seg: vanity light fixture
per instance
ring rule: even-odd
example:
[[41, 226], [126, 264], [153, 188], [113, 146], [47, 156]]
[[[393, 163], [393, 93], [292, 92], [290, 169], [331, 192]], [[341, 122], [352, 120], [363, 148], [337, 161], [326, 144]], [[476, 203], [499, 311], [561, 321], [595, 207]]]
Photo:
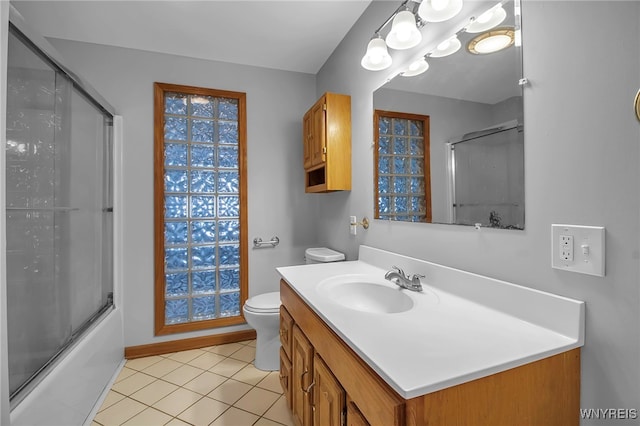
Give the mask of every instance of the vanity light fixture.
[[461, 47], [461, 43], [458, 38], [456, 34], [442, 42], [437, 46], [435, 50], [430, 53], [430, 57], [443, 57], [448, 56], [458, 51]]
[[487, 54], [500, 51], [514, 44], [515, 38], [515, 30], [512, 28], [499, 28], [481, 34], [475, 37], [468, 43], [467, 48], [468, 51], [473, 54]]
[[397, 13], [393, 19], [392, 25], [391, 29], [386, 38], [386, 45], [397, 50], [402, 50], [412, 48], [419, 44], [422, 39], [422, 35], [420, 31], [417, 27], [415, 16], [408, 8]]
[[471, 33], [480, 33], [491, 29], [497, 26], [503, 22], [506, 17], [506, 12], [501, 3], [499, 3], [482, 14], [476, 19], [471, 22], [466, 28], [466, 32]]
[[428, 62], [427, 62], [425, 56], [413, 62], [403, 73], [399, 74], [404, 77], [411, 77], [416, 76], [423, 73], [428, 70], [429, 66]]
[[462, 8], [462, 0], [423, 0], [418, 9], [419, 17], [428, 22], [442, 22], [452, 18], [460, 12]]
[[378, 33], [377, 36], [371, 39], [367, 46], [367, 50], [361, 61], [362, 68], [373, 71], [383, 70], [389, 67], [392, 63], [392, 59], [388, 52], [386, 43]]
[[[375, 71], [387, 69], [391, 65], [392, 60], [388, 53], [387, 46], [397, 50], [402, 50], [411, 48], [419, 44], [423, 38], [420, 29], [425, 23], [423, 20], [416, 16], [416, 10], [420, 0], [404, 0], [389, 18], [374, 32], [374, 36], [369, 43], [365, 54], [360, 63], [365, 69]], [[391, 27], [389, 32], [386, 37], [386, 41], [382, 38], [381, 33], [386, 26], [391, 23]]]

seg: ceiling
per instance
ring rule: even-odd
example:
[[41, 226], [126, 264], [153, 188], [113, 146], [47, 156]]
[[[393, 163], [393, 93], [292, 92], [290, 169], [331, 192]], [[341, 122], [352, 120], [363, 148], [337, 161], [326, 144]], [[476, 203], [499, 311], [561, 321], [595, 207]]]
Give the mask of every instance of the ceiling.
[[316, 74], [372, 0], [299, 0], [277, 1], [262, 0], [250, 1], [243, 0], [227, 1], [218, 0], [198, 1], [183, 0], [169, 1], [145, 0], [141, 1], [93, 0], [60, 1], [12, 0], [11, 2], [29, 25], [46, 37], [88, 42], [261, 67]]

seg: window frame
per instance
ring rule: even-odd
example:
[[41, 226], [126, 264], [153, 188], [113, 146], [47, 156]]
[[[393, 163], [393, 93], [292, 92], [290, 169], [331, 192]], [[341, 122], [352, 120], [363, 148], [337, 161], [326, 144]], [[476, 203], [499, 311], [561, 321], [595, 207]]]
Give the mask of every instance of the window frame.
[[422, 122], [423, 128], [423, 133], [424, 153], [423, 157], [424, 161], [425, 209], [425, 220], [420, 222], [431, 223], [432, 221], [431, 184], [430, 161], [430, 116], [417, 114], [382, 110], [375, 109], [373, 122], [374, 142], [374, 219], [380, 219], [379, 192], [379, 141], [380, 137], [379, 128], [379, 122], [382, 117], [410, 120]]
[[[248, 297], [248, 244], [246, 234], [248, 229], [247, 220], [248, 213], [247, 207], [246, 120], [246, 93], [173, 84], [154, 82], [154, 248], [154, 336], [195, 331], [246, 323], [242, 309], [244, 303]], [[240, 292], [239, 303], [240, 311], [238, 316], [218, 318], [167, 325], [165, 315], [165, 275], [164, 198], [165, 194], [164, 175], [164, 117], [164, 98], [166, 92], [234, 99], [238, 101], [238, 153], [239, 199], [240, 206], [239, 221], [240, 225], [239, 250], [240, 261], [239, 268]]]

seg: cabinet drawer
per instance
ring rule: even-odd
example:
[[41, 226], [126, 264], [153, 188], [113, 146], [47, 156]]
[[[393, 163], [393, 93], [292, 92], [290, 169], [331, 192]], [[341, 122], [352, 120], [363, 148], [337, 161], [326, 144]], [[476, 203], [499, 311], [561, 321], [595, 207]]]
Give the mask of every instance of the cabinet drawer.
[[280, 310], [280, 336], [281, 346], [286, 354], [289, 360], [291, 359], [292, 338], [293, 328], [293, 320], [291, 316], [284, 306], [281, 305]]

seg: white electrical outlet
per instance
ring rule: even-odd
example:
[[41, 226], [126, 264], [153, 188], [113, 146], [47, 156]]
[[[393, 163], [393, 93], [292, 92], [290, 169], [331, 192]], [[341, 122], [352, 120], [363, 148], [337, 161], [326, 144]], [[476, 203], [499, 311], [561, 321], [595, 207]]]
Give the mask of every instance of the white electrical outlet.
[[[605, 227], [552, 224], [552, 267], [558, 269], [598, 276], [604, 276], [605, 272]], [[578, 250], [574, 249], [577, 245]]]
[[574, 260], [573, 249], [574, 251], [573, 244], [573, 235], [562, 235], [561, 233], [559, 240], [560, 245], [559, 249], [560, 251], [559, 255], [562, 260], [566, 262], [570, 262]]

